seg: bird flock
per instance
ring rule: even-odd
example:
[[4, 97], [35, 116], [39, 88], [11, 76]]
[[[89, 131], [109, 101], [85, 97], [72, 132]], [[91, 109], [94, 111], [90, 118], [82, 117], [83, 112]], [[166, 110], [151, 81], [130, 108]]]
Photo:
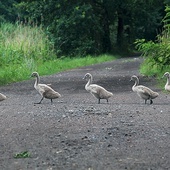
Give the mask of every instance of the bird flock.
[[[96, 98], [98, 99], [98, 104], [100, 104], [100, 100], [104, 98], [107, 102], [108, 104], [108, 99], [113, 96], [113, 93], [108, 91], [103, 87], [99, 85], [95, 84], [92, 84], [93, 78], [92, 74], [88, 73], [86, 73], [83, 79], [85, 79], [87, 82], [85, 86], [85, 90], [90, 93]], [[50, 87], [50, 84], [40, 84], [40, 77], [38, 73], [39, 72], [33, 72], [31, 75], [31, 77], [35, 77], [35, 80], [34, 87], [41, 96], [42, 97], [40, 101], [34, 104], [41, 104], [41, 103], [44, 98], [49, 99], [50, 99], [52, 104], [54, 98], [55, 99], [56, 99], [62, 96], [56, 91]], [[147, 100], [149, 100], [151, 105], [153, 103], [153, 99], [154, 99], [160, 95], [156, 92], [145, 86], [141, 85], [139, 85], [139, 78], [135, 75], [133, 75], [130, 80], [130, 81], [134, 81], [134, 85], [132, 87], [132, 91], [136, 93], [140, 98], [144, 100], [145, 104], [147, 103]], [[170, 73], [168, 72], [167, 72], [162, 76], [167, 78], [167, 81], [165, 85], [165, 89], [166, 91], [170, 91]], [[0, 93], [0, 102], [8, 98], [4, 95], [4, 94]]]

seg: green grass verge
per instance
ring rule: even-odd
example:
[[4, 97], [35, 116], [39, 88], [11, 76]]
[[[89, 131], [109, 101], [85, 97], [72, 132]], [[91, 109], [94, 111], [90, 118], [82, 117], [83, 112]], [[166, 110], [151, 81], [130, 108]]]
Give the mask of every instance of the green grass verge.
[[108, 55], [100, 55], [102, 56], [92, 57], [94, 56], [89, 56], [82, 58], [65, 58], [61, 59], [51, 60], [44, 61], [40, 60], [37, 62], [36, 61], [32, 59], [28, 59], [23, 62], [24, 63], [16, 64], [12, 64], [0, 68], [0, 85], [3, 85], [24, 80], [26, 80], [30, 79], [30, 76], [33, 71], [38, 71], [41, 76], [44, 75], [48, 75], [53, 74], [67, 70], [80, 67], [104, 62], [113, 60], [117, 58], [116, 56]]

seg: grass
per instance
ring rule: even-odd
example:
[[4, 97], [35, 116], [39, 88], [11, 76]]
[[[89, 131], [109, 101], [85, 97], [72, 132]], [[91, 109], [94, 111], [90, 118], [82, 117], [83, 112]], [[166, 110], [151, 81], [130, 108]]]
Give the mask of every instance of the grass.
[[27, 151], [23, 151], [25, 152], [21, 152], [14, 155], [14, 158], [18, 159], [21, 158], [30, 158], [31, 154]]
[[100, 55], [102, 56], [92, 57], [94, 56], [89, 56], [81, 58], [69, 58], [59, 59], [51, 61], [46, 62], [42, 65], [39, 65], [38, 69], [37, 67], [37, 71], [43, 74], [51, 74], [67, 70], [75, 68], [78, 68], [84, 66], [100, 63], [113, 60], [114, 59], [116, 59], [117, 58], [110, 55]]
[[34, 71], [38, 71], [40, 75], [48, 75], [60, 72], [71, 69], [89, 65], [100, 63], [107, 61], [110, 61], [115, 59], [117, 58], [110, 55], [100, 55], [102, 56], [95, 57], [89, 56], [82, 58], [73, 58], [75, 59], [70, 58], [58, 59], [46, 61], [37, 62], [33, 60], [27, 61], [23, 63], [19, 64], [10, 65], [2, 68], [0, 68], [0, 85], [4, 85], [10, 83], [20, 81], [29, 79], [32, 72]]
[[75, 68], [103, 62], [112, 60], [117, 57], [109, 55], [94, 56], [78, 57], [74, 58], [64, 57], [59, 59], [55, 54], [53, 43], [49, 41], [42, 27], [37, 25], [31, 26], [27, 23], [18, 23], [18, 22], [14, 24], [8, 23], [1, 23], [0, 26], [0, 85], [3, 85], [11, 83], [29, 79], [32, 72], [34, 71], [38, 71], [40, 75], [48, 75]]

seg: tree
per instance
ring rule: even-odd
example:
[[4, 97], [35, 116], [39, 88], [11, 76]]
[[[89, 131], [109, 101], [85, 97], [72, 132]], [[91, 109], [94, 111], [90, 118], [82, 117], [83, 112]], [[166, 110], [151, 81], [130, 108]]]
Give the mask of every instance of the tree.
[[31, 0], [22, 0], [22, 2], [17, 5], [20, 16], [30, 18], [38, 23], [43, 25], [51, 41], [55, 44], [56, 52], [59, 56], [65, 55], [74, 56], [81, 55], [94, 54], [109, 53], [113, 51], [115, 46], [120, 49], [126, 50], [131, 46], [136, 38], [142, 37], [148, 39], [154, 39], [156, 34], [156, 30], [161, 24], [162, 15], [161, 11], [164, 7], [163, 1], [159, 0], [148, 0], [150, 1], [142, 0], [129, 0], [125, 1], [123, 0], [85, 0], [87, 1], [79, 0], [45, 0], [41, 1]]
[[127, 0], [126, 3], [122, 0], [121, 0], [117, 2], [117, 7], [116, 5], [117, 11], [118, 24], [117, 37], [117, 44], [120, 48], [124, 48], [128, 44], [133, 44], [134, 40], [140, 37], [142, 37], [148, 39], [154, 39], [156, 35], [157, 31], [157, 29], [161, 24], [162, 15], [161, 10], [163, 11], [164, 7], [163, 2], [160, 0], [155, 1], [151, 0], [149, 1], [141, 0], [137, 1], [133, 0]]
[[10, 21], [11, 22], [15, 22], [17, 17], [17, 13], [14, 6], [16, 3], [21, 2], [18, 0], [19, 1], [15, 0], [7, 0], [3, 1], [0, 1], [0, 22]]
[[166, 14], [162, 21], [163, 23], [163, 30], [160, 35], [159, 33], [157, 36], [157, 38], [155, 42], [153, 41], [146, 41], [145, 39], [141, 39], [136, 41], [136, 47], [140, 52], [141, 50], [142, 54], [145, 58], [145, 60], [142, 66], [145, 68], [141, 70], [143, 74], [152, 75], [161, 75], [168, 70], [169, 70], [170, 62], [170, 20], [170, 7], [168, 6], [166, 6], [165, 12]]

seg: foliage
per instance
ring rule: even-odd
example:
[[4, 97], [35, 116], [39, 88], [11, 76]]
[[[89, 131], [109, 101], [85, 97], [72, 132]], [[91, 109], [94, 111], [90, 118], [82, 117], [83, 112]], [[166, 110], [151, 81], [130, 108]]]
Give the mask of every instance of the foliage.
[[81, 55], [84, 56], [88, 54], [95, 54], [110, 53], [114, 51], [115, 47], [125, 51], [131, 47], [135, 39], [138, 38], [154, 39], [156, 33], [156, 29], [161, 26], [160, 22], [162, 18], [163, 13], [162, 12], [164, 5], [162, 0], [155, 0], [157, 1], [149, 0], [150, 1], [142, 0], [137, 1], [135, 0], [129, 0], [125, 1], [121, 0], [109, 0], [103, 1], [99, 0], [89, 1], [78, 0], [80, 1], [70, 0], [47, 0], [39, 1], [33, 0], [29, 1], [27, 0], [23, 0], [18, 4], [16, 5], [17, 9], [21, 18], [30, 18], [35, 21], [42, 24], [46, 28], [46, 32], [48, 36], [55, 46], [55, 50], [58, 56], [77, 56]]
[[22, 11], [21, 9], [32, 15], [28, 15], [31, 19], [43, 24], [46, 28], [46, 32], [50, 39], [54, 43], [57, 55], [60, 56], [75, 56], [91, 54], [96, 54], [98, 49], [95, 46], [95, 42], [93, 38], [97, 30], [99, 30], [97, 21], [94, 14], [91, 5], [80, 2], [64, 0], [66, 1], [58, 0], [59, 1], [48, 0], [39, 2], [37, 1], [28, 2], [23, 2], [18, 5], [18, 8]]
[[27, 60], [27, 62], [31, 58], [35, 60], [42, 60], [53, 59], [55, 56], [53, 52], [53, 46], [49, 41], [44, 32], [42, 28], [35, 25], [34, 27], [29, 26], [22, 23], [18, 23], [14, 24], [5, 23], [0, 25], [0, 66], [4, 66], [8, 65], [12, 63], [14, 64], [18, 64], [22, 62]]
[[27, 151], [23, 151], [25, 152], [18, 153], [14, 155], [14, 158], [18, 159], [19, 158], [28, 158], [32, 155]]
[[14, 81], [23, 79], [22, 77], [28, 76], [28, 74], [36, 68], [36, 64], [39, 63], [56, 58], [56, 57], [53, 50], [53, 46], [49, 41], [42, 29], [42, 28], [35, 25], [34, 27], [29, 26], [22, 23], [11, 24], [9, 23], [1, 23], [0, 28], [0, 65], [1, 71], [0, 75], [2, 76], [0, 80], [2, 85], [2, 83], [12, 82]]
[[99, 0], [88, 1], [78, 0], [80, 1], [72, 0], [44, 0], [40, 1], [34, 0], [7, 0], [0, 2], [0, 22], [8, 20], [7, 21], [13, 22], [17, 20], [22, 21], [29, 21], [28, 24], [33, 27], [35, 23], [42, 26], [48, 38], [54, 45], [55, 52], [58, 57], [68, 56], [70, 57], [85, 56], [89, 54], [93, 55], [113, 53], [117, 50], [126, 53], [133, 48], [133, 43], [136, 38], [144, 38], [147, 40], [153, 40], [156, 35], [156, 30], [161, 27], [161, 20], [164, 15], [164, 1], [160, 0], [125, 0], [127, 1], [119, 0], [107, 0], [103, 1]]
[[15, 6], [14, 8], [14, 4], [15, 4], [21, 1], [17, 0], [6, 0], [4, 1], [0, 1], [0, 22], [10, 21], [11, 22], [15, 22], [17, 17], [17, 12]]
[[53, 46], [45, 35], [41, 26], [34, 25], [34, 27], [28, 24], [18, 23], [16, 24], [4, 23], [0, 25], [0, 84], [5, 84], [13, 82], [22, 80], [29, 79], [31, 72], [38, 71], [41, 75], [54, 73], [73, 68], [88, 65], [95, 63], [102, 62], [114, 59], [113, 56], [104, 55], [96, 57], [88, 56], [84, 58], [79, 57], [75, 59], [68, 58], [64, 58], [58, 59], [54, 53]]
[[43, 61], [36, 62], [33, 60], [28, 61], [18, 64], [12, 64], [8, 66], [1, 68], [0, 69], [0, 85], [6, 84], [18, 81], [26, 80], [29, 79], [32, 71], [37, 71], [41, 74], [39, 75], [48, 75], [63, 71], [70, 69], [76, 68], [93, 64], [101, 63], [106, 61], [110, 61], [116, 59], [116, 57], [111, 55], [102, 55], [100, 56], [95, 56], [97, 57], [92, 56], [88, 56], [81, 58], [82, 57], [76, 58], [65, 58], [61, 59], [49, 60], [42, 62]]
[[[170, 8], [168, 5], [165, 10], [166, 11], [166, 15], [163, 20], [164, 25], [162, 33], [157, 36], [157, 40], [156, 42], [150, 41], [146, 42], [144, 39], [138, 40], [136, 42], [136, 48], [140, 51], [141, 51], [143, 56], [146, 58], [142, 67], [144, 67], [141, 69], [144, 74], [152, 75], [156, 74], [157, 75], [163, 74], [161, 73], [163, 72], [169, 68], [170, 62], [170, 23], [169, 25], [170, 19]], [[146, 69], [143, 69], [144, 68]]]
[[77, 56], [81, 55], [85, 56], [88, 54], [97, 54], [98, 50], [95, 46], [95, 40], [93, 39], [94, 33], [95, 35], [95, 30], [99, 30], [98, 25], [99, 25], [96, 21], [95, 17], [93, 14], [91, 6], [87, 5], [83, 5], [79, 6], [77, 5], [73, 5], [70, 14], [67, 14], [63, 15], [54, 22], [53, 23], [51, 28], [49, 28], [50, 32], [54, 32], [52, 37], [56, 37], [55, 44], [56, 51], [58, 55]]

